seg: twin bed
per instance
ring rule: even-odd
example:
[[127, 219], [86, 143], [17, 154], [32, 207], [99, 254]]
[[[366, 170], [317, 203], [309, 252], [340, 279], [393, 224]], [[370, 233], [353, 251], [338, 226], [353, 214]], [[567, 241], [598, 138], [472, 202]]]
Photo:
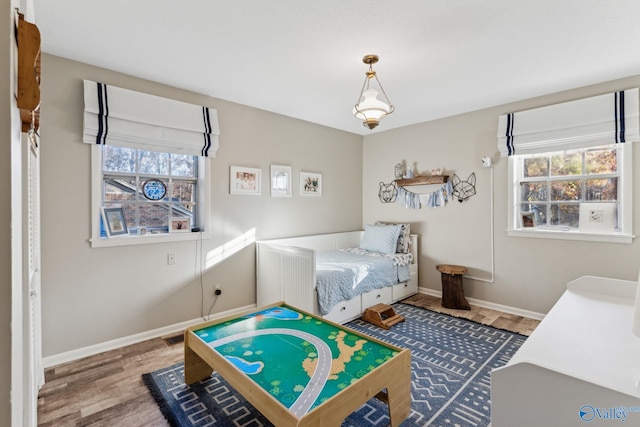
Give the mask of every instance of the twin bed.
[[359, 317], [367, 308], [380, 303], [388, 304], [405, 298], [418, 292], [418, 267], [417, 258], [418, 236], [410, 233], [409, 224], [391, 224], [377, 223], [365, 226], [365, 230], [263, 241], [257, 242], [257, 305], [261, 306], [279, 301], [284, 301], [299, 308], [338, 323], [344, 323]]

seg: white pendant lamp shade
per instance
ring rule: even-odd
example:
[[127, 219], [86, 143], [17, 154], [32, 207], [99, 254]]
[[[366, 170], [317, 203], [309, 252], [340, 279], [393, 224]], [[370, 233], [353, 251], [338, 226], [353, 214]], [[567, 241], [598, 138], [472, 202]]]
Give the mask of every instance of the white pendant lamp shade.
[[[366, 74], [365, 80], [358, 101], [353, 110], [355, 117], [363, 121], [363, 125], [371, 129], [375, 128], [383, 117], [393, 112], [395, 108], [391, 104], [378, 79], [376, 73], [372, 69], [372, 65], [378, 61], [377, 55], [368, 55], [363, 58], [363, 62], [369, 65], [369, 69]], [[371, 87], [371, 83], [375, 81], [380, 90], [378, 91]], [[378, 96], [381, 92], [384, 100], [379, 99]]]
[[378, 92], [373, 89], [368, 89], [363, 93], [361, 101], [354, 109], [354, 114], [356, 118], [363, 120], [374, 120], [378, 122], [384, 116], [392, 112], [392, 107], [384, 102], [378, 99]]

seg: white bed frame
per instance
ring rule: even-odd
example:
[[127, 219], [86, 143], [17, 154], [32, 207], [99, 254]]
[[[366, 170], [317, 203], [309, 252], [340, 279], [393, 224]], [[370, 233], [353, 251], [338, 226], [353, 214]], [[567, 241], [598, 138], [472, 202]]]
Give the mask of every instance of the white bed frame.
[[[505, 366], [491, 371], [491, 427], [524, 427], [545, 425], [564, 426], [640, 425], [640, 338], [632, 333], [633, 308], [638, 282], [590, 276], [584, 276], [567, 284], [567, 290], [521, 347]], [[621, 407], [633, 409], [624, 415]]]
[[[257, 255], [257, 306], [283, 301], [293, 306], [320, 316], [315, 286], [316, 280], [316, 252], [351, 247], [358, 247], [363, 231], [346, 232], [272, 240], [258, 241], [256, 245]], [[411, 234], [413, 262], [410, 266], [410, 281], [371, 291], [338, 304], [327, 314], [321, 317], [339, 323], [344, 323], [357, 318], [369, 307], [379, 303], [391, 303], [405, 298], [418, 292], [418, 235]]]

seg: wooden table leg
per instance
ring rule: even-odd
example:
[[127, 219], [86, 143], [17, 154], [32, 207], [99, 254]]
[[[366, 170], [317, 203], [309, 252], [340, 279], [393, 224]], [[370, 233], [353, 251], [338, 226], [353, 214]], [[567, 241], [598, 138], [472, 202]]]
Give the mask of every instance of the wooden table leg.
[[402, 361], [394, 370], [394, 379], [387, 384], [387, 395], [390, 418], [390, 423], [391, 427], [397, 427], [409, 416], [411, 408], [411, 359], [410, 352], [406, 352], [402, 357]]
[[196, 353], [187, 345], [187, 340], [185, 340], [184, 351], [184, 378], [186, 384], [191, 384], [207, 378], [212, 374], [213, 368], [208, 364]]

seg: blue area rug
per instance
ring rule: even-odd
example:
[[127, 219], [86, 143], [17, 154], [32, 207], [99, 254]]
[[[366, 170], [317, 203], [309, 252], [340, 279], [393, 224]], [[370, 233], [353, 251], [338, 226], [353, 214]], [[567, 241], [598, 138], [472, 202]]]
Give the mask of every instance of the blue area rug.
[[[394, 304], [395, 311], [407, 320], [385, 330], [358, 319], [346, 325], [388, 343], [411, 350], [412, 364], [412, 403], [410, 417], [402, 423], [402, 427], [417, 426], [475, 426], [488, 426], [490, 422], [490, 372], [508, 361], [525, 340], [525, 336], [404, 304]], [[189, 386], [184, 384], [182, 363], [143, 375], [144, 380], [170, 424], [175, 427], [234, 426], [273, 426], [262, 415], [215, 372], [210, 378]], [[387, 426], [389, 422], [387, 405], [376, 399], [372, 399], [343, 421], [342, 427]]]

